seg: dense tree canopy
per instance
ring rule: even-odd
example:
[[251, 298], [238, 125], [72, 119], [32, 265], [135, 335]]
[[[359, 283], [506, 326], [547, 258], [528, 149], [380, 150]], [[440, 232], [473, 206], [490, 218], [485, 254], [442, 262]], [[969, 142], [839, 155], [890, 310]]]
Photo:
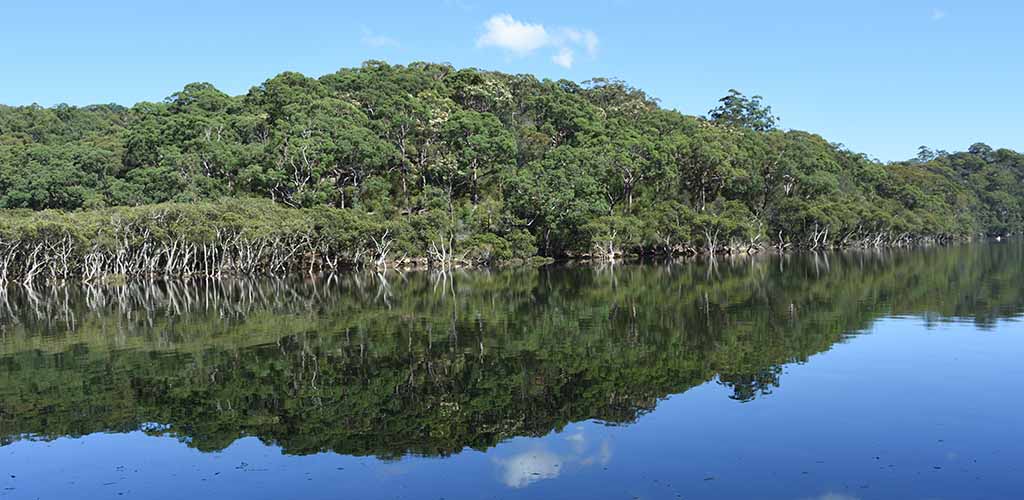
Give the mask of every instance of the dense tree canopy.
[[[630, 254], [639, 255], [742, 251], [757, 248], [868, 246], [894, 245], [1016, 233], [1024, 226], [1024, 155], [975, 143], [966, 152], [950, 153], [923, 148], [914, 160], [883, 165], [808, 132], [777, 129], [777, 119], [761, 99], [732, 90], [707, 117], [688, 116], [659, 107], [657, 100], [621, 81], [597, 78], [580, 84], [428, 63], [397, 65], [373, 61], [316, 78], [287, 71], [238, 96], [229, 96], [207, 83], [191, 83], [161, 102], [121, 106], [0, 107], [0, 209], [82, 211], [173, 202], [187, 204], [243, 197], [268, 198], [283, 207], [338, 210], [344, 220], [379, 221], [395, 249], [383, 261], [401, 256], [432, 261], [498, 260], [533, 254], [551, 257]], [[380, 235], [366, 234], [360, 244], [380, 243]]]

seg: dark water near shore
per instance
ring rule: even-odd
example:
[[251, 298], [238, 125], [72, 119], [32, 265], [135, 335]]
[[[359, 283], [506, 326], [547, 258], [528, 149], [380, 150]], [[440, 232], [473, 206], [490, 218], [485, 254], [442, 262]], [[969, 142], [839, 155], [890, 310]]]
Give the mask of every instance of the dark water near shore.
[[528, 269], [487, 272], [352, 274], [314, 280], [224, 280], [101, 287], [10, 288], [0, 296], [0, 499], [137, 498], [178, 499], [654, 498], [859, 499], [1014, 499], [1024, 497], [1024, 403], [1019, 393], [1024, 371], [1024, 246], [1014, 243], [894, 251], [760, 257], [688, 263]]

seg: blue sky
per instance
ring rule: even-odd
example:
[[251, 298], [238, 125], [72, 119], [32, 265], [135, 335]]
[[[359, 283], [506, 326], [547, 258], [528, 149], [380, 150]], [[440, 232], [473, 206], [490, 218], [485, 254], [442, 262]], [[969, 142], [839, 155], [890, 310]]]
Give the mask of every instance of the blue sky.
[[192, 81], [207, 81], [235, 95], [279, 72], [293, 69], [314, 77], [375, 58], [397, 63], [422, 60], [581, 81], [594, 76], [619, 77], [661, 99], [664, 106], [702, 115], [730, 88], [763, 96], [781, 118], [782, 127], [810, 130], [881, 160], [908, 159], [922, 143], [937, 149], [962, 150], [975, 141], [1024, 151], [1024, 100], [1017, 95], [1024, 77], [1024, 2], [928, 0], [839, 2], [835, 1], [630, 2], [620, 0], [487, 2], [479, 0], [423, 0], [416, 2], [299, 0], [279, 1], [2, 1], [0, 11], [0, 104], [80, 104], [160, 100]]

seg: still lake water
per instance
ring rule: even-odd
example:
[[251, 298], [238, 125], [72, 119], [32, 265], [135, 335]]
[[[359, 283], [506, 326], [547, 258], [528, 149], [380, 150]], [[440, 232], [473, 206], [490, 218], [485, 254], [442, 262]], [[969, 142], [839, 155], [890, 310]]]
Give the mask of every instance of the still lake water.
[[493, 498], [666, 499], [1024, 499], [1024, 399], [1024, 246], [1014, 242], [916, 250], [759, 257], [687, 263], [529, 269], [487, 272], [352, 274], [316, 280], [227, 280], [104, 287], [10, 288], [0, 299], [0, 499], [142, 498], [151, 499], [489, 499]]

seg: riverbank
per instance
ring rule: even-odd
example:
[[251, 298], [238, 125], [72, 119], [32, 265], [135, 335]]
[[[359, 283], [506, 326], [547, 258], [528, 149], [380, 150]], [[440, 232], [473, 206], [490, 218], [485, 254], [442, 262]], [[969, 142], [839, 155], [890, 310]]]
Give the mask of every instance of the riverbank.
[[[525, 228], [499, 233], [453, 227], [431, 215], [414, 214], [389, 220], [371, 213], [326, 207], [293, 210], [265, 200], [229, 200], [192, 204], [165, 204], [74, 212], [5, 210], [0, 218], [0, 283], [35, 283], [76, 279], [88, 282], [104, 282], [157, 277], [209, 277], [324, 273], [355, 267], [411, 269], [538, 265], [556, 261], [552, 256], [540, 256], [534, 238]], [[559, 255], [557, 260], [602, 261], [647, 257], [689, 257], [712, 254], [739, 254], [810, 249], [902, 247], [955, 241], [947, 237], [888, 233], [849, 235], [831, 241], [825, 235], [813, 246], [754, 239], [712, 241], [698, 233], [688, 242], [660, 248], [635, 244], [615, 246], [595, 232], [591, 237], [592, 253]]]
[[536, 258], [608, 261], [637, 257], [669, 257], [851, 248], [904, 247], [1018, 233], [1024, 228], [1024, 154], [976, 143], [961, 152], [923, 150], [912, 160], [882, 163], [810, 132], [779, 129], [769, 107], [759, 99], [731, 90], [707, 116], [689, 116], [661, 108], [655, 98], [621, 81], [598, 78], [581, 84], [429, 63], [394, 65], [372, 61], [315, 78], [288, 71], [263, 82], [244, 95], [229, 96], [207, 83], [189, 84], [163, 101], [124, 106], [0, 107], [0, 282], [26, 283], [78, 279], [90, 282], [133, 278], [328, 273], [345, 268], [487, 267], [538, 262]]

